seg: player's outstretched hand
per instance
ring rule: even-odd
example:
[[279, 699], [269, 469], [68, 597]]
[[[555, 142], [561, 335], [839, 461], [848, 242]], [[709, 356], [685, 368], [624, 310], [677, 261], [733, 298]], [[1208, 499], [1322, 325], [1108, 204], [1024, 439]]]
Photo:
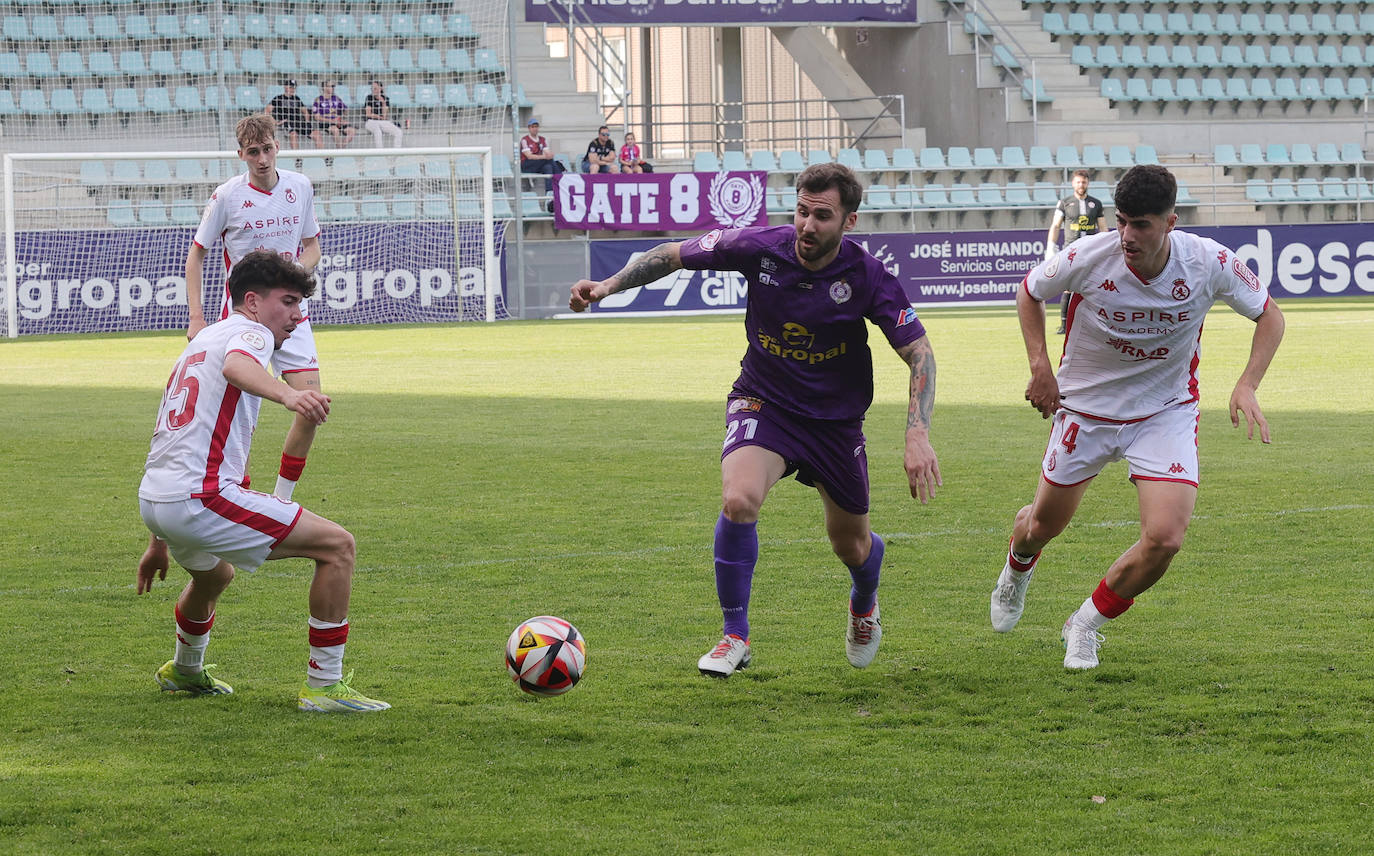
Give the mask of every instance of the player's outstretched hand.
[[569, 302], [569, 308], [575, 312], [582, 312], [592, 304], [603, 298], [605, 294], [601, 283], [583, 279], [572, 286]]
[[1060, 393], [1056, 378], [1052, 372], [1035, 372], [1028, 383], [1024, 398], [1040, 412], [1043, 418], [1050, 418], [1060, 408]]
[[288, 387], [288, 391], [283, 401], [283, 405], [288, 409], [300, 414], [316, 424], [324, 423], [329, 412], [331, 399], [322, 393], [315, 390], [298, 390]]
[[1231, 396], [1229, 405], [1231, 421], [1234, 427], [1239, 427], [1239, 415], [1244, 414], [1247, 426], [1247, 439], [1253, 439], [1255, 426], [1259, 426], [1261, 442], [1265, 444], [1271, 443], [1269, 427], [1258, 402], [1254, 389], [1242, 384], [1236, 386]]
[[168, 549], [166, 543], [152, 536], [148, 547], [138, 563], [136, 594], [141, 594], [152, 590], [154, 578], [165, 580], [169, 565]]
[[907, 472], [911, 497], [919, 499], [923, 505], [935, 497], [937, 487], [942, 485], [937, 456], [929, 442], [927, 434], [910, 430], [907, 434], [904, 456], [904, 467]]

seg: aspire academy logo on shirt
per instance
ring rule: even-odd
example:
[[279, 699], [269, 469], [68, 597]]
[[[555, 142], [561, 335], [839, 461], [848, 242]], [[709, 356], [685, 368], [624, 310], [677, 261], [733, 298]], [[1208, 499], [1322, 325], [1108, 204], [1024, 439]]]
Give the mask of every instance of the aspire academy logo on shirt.
[[240, 228], [246, 231], [261, 229], [279, 228], [299, 225], [302, 220], [301, 215], [292, 215], [284, 217], [278, 217], [255, 220], [244, 220]]

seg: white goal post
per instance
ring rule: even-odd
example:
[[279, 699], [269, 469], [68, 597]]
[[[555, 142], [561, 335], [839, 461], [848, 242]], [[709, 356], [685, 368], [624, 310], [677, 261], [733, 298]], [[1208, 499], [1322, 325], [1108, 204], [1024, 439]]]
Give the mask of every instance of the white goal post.
[[[205, 205], [215, 187], [244, 168], [234, 151], [144, 151], [118, 152], [5, 153], [3, 157], [4, 265], [0, 275], [6, 315], [5, 336], [179, 328], [187, 324], [184, 260]], [[310, 315], [316, 324], [496, 320], [507, 316], [500, 263], [505, 224], [515, 216], [489, 146], [370, 148], [281, 151], [277, 165], [305, 173], [314, 183], [322, 256]], [[204, 276], [205, 304], [214, 306], [224, 282], [220, 248], [215, 247]]]

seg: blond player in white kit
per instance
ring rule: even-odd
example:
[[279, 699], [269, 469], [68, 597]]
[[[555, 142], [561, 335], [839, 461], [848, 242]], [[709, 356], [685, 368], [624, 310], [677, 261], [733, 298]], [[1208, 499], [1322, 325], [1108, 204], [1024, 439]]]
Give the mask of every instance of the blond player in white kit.
[[[278, 149], [275, 120], [264, 113], [243, 117], [236, 126], [239, 156], [249, 169], [215, 188], [187, 256], [185, 268], [189, 314], [187, 337], [190, 341], [207, 325], [203, 303], [203, 268], [210, 249], [220, 241], [226, 277], [237, 262], [252, 250], [272, 250], [312, 272], [320, 260], [319, 227], [315, 217], [313, 185], [305, 175], [276, 167]], [[321, 391], [319, 366], [307, 302], [301, 301], [303, 321], [280, 351], [271, 356], [274, 370], [294, 389]], [[297, 414], [286, 436], [274, 494], [289, 500], [302, 473], [316, 433], [316, 424]], [[165, 570], [168, 562], [166, 547], [153, 538], [139, 564]], [[214, 320], [226, 319], [232, 312], [227, 288]]]
[[[1256, 324], [1249, 357], [1228, 404], [1234, 426], [1243, 414], [1251, 438], [1257, 426], [1263, 443], [1270, 443], [1270, 431], [1255, 394], [1282, 339], [1285, 319], [1256, 276], [1231, 250], [1214, 241], [1175, 229], [1176, 180], [1168, 170], [1158, 165], [1134, 167], [1123, 176], [1114, 192], [1117, 230], [1080, 239], [1031, 271], [1017, 295], [1017, 309], [1032, 374], [1024, 397], [1053, 424], [1034, 501], [1016, 514], [1008, 557], [991, 597], [990, 617], [995, 631], [1011, 631], [1022, 615], [1027, 587], [1043, 548], [1068, 526], [1091, 480], [1111, 461], [1125, 459], [1138, 496], [1141, 537], [1110, 566], [1096, 589], [1063, 624], [1066, 669], [1096, 668], [1102, 628], [1163, 576], [1181, 546], [1194, 507], [1199, 481], [1197, 433], [1199, 419], [1197, 374], [1201, 329], [1209, 308], [1218, 298]], [[1068, 330], [1057, 376], [1046, 350], [1044, 301], [1068, 292]]]
[[[304, 317], [300, 306], [314, 290], [313, 278], [297, 265], [272, 251], [255, 251], [239, 259], [226, 284], [232, 296], [233, 314], [196, 334], [178, 359], [166, 386], [139, 491], [140, 512], [145, 524], [192, 576], [175, 605], [176, 638], [174, 657], [155, 672], [155, 680], [164, 690], [206, 695], [232, 693], [230, 685], [209, 675], [204, 659], [218, 598], [234, 578], [235, 567], [253, 572], [266, 560], [293, 557], [313, 558], [316, 568], [309, 595], [309, 656], [306, 680], [297, 698], [300, 710], [330, 712], [369, 712], [387, 709], [389, 705], [351, 690], [342, 671], [355, 552], [354, 536], [336, 523], [306, 511], [298, 503], [244, 488], [251, 442], [263, 397], [281, 404], [302, 418], [321, 424], [329, 412], [330, 399], [316, 390], [298, 390], [277, 381], [268, 371], [270, 358], [295, 333]], [[151, 590], [155, 576], [165, 580], [166, 566], [158, 568], [139, 566], [137, 594]]]

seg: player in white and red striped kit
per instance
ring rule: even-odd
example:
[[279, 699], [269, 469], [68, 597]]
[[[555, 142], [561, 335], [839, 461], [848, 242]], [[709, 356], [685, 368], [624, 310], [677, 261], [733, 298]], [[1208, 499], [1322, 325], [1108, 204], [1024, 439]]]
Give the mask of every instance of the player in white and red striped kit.
[[[139, 492], [140, 514], [150, 530], [192, 576], [175, 604], [176, 636], [175, 655], [154, 674], [162, 689], [200, 694], [229, 694], [229, 685], [209, 675], [203, 662], [218, 598], [233, 579], [236, 567], [252, 572], [268, 559], [307, 557], [317, 564], [309, 595], [309, 664], [297, 704], [303, 711], [366, 712], [386, 709], [390, 706], [349, 688], [341, 671], [355, 553], [354, 537], [339, 525], [305, 510], [298, 503], [245, 488], [247, 461], [263, 397], [317, 424], [326, 420], [330, 399], [316, 390], [298, 390], [277, 381], [267, 370], [270, 358], [298, 329], [303, 317], [300, 305], [314, 290], [313, 278], [297, 265], [268, 250], [246, 254], [233, 268], [227, 284], [234, 310], [229, 318], [201, 329], [184, 350], [166, 384]], [[166, 578], [166, 565], [139, 567], [137, 593], [151, 590], [155, 577]]]
[[[1208, 310], [1218, 298], [1256, 324], [1249, 359], [1231, 395], [1229, 407], [1233, 425], [1243, 413], [1250, 438], [1258, 426], [1262, 442], [1270, 443], [1270, 431], [1255, 394], [1285, 332], [1283, 315], [1253, 272], [1230, 250], [1214, 241], [1175, 229], [1176, 180], [1163, 166], [1136, 166], [1121, 177], [1114, 194], [1117, 230], [1077, 240], [1030, 272], [1017, 296], [1017, 308], [1031, 369], [1025, 400], [1054, 422], [1035, 499], [1017, 513], [1006, 563], [991, 597], [991, 620], [995, 631], [1011, 631], [1022, 614], [1026, 589], [1043, 548], [1068, 526], [1090, 482], [1108, 462], [1125, 458], [1137, 492], [1141, 522], [1139, 540], [1110, 566], [1100, 584], [1063, 626], [1066, 669], [1096, 668], [1103, 624], [1119, 615], [1164, 575], [1181, 545], [1194, 508], [1199, 480], [1197, 438], [1199, 417], [1197, 375], [1201, 330]], [[1044, 301], [1068, 292], [1068, 329], [1057, 377], [1046, 350]]]

